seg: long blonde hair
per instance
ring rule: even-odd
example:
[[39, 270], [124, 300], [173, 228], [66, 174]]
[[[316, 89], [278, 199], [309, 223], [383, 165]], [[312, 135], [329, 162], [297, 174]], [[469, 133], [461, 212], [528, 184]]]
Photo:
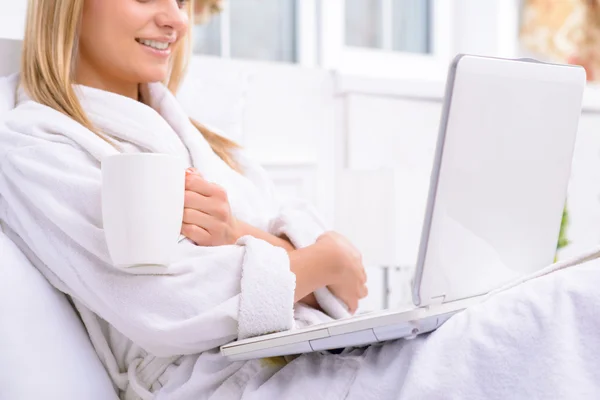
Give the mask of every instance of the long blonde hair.
[[[103, 134], [95, 129], [82, 107], [73, 88], [73, 67], [77, 49], [77, 40], [84, 0], [29, 0], [26, 27], [21, 64], [21, 83], [33, 100], [63, 113], [95, 133], [104, 140], [108, 140]], [[186, 72], [191, 52], [191, 32], [192, 22], [185, 39], [178, 47], [171, 58], [170, 73], [165, 83], [172, 93], [176, 92]], [[239, 146], [234, 142], [211, 131], [198, 122], [190, 120], [208, 142], [215, 153], [232, 168], [239, 170], [232, 153]], [[187, 5], [187, 11], [191, 21], [193, 4], [190, 0]]]

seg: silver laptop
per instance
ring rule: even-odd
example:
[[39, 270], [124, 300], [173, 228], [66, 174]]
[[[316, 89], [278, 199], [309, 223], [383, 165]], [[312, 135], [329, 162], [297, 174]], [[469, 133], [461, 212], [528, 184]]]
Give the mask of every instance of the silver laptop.
[[586, 78], [584, 70], [579, 67], [539, 63], [531, 60], [511, 60], [471, 56], [458, 56], [450, 67], [421, 240], [413, 281], [412, 296], [414, 307], [376, 312], [315, 326], [233, 342], [222, 347], [221, 353], [233, 361], [353, 347], [402, 338], [408, 339], [435, 330], [455, 314], [482, 301], [486, 293], [512, 280], [551, 264], [554, 258], [568, 182]]

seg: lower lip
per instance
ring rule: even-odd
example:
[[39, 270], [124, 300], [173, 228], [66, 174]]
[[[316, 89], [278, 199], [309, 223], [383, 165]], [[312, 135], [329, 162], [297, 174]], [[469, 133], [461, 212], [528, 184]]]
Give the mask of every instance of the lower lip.
[[171, 47], [170, 45], [167, 49], [163, 50], [156, 49], [138, 42], [143, 48], [151, 54], [157, 57], [164, 58], [168, 58], [171, 54]]

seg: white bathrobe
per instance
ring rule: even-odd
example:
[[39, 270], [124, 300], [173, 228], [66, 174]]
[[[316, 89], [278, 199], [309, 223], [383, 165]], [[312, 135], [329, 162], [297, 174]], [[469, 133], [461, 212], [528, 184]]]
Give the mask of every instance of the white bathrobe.
[[[192, 355], [211, 350], [234, 339], [281, 331], [325, 319], [325, 314], [297, 305], [294, 319], [295, 276], [289, 270], [289, 258], [284, 250], [249, 236], [241, 238], [235, 246], [199, 247], [187, 240], [181, 243], [171, 265], [165, 270], [118, 269], [111, 265], [102, 228], [100, 199], [102, 158], [118, 152], [152, 152], [176, 155], [198, 169], [206, 179], [217, 183], [226, 189], [233, 214], [239, 219], [275, 235], [286, 234], [298, 248], [312, 244], [324, 229], [314, 212], [305, 203], [281, 204], [264, 171], [240, 152], [236, 156], [245, 174], [237, 173], [216, 156], [203, 136], [194, 128], [174, 97], [162, 84], [149, 85], [146, 92], [150, 106], [119, 95], [83, 86], [75, 86], [82, 105], [95, 128], [117, 144], [116, 148], [59, 112], [32, 101], [17, 85], [17, 75], [4, 82], [7, 104], [13, 97], [16, 103], [0, 129], [0, 154], [2, 165], [0, 216], [11, 238], [23, 248], [49, 280], [58, 288], [72, 297], [81, 314], [96, 348], [118, 389], [126, 393], [126, 398], [149, 397], [149, 392], [158, 389], [178, 363], [187, 362], [181, 355]], [[347, 315], [346, 309], [324, 288], [317, 297], [326, 311], [338, 317]], [[224, 372], [206, 375], [204, 396], [220, 385], [240, 366], [230, 365]], [[197, 362], [197, 369], [212, 364]]]
[[[140, 273], [111, 266], [103, 234], [100, 211], [100, 159], [118, 151], [64, 115], [28, 99], [23, 92], [16, 94], [16, 80], [0, 81], [0, 107], [11, 109], [0, 123], [0, 223], [54, 286], [68, 294], [77, 306], [99, 356], [123, 399], [191, 400], [210, 399], [367, 399], [598, 398], [600, 382], [592, 372], [600, 370], [600, 317], [600, 269], [576, 268], [547, 276], [505, 292], [450, 319], [436, 333], [410, 341], [397, 341], [364, 349], [349, 350], [339, 355], [318, 353], [301, 356], [284, 366], [258, 361], [230, 363], [219, 354], [218, 346], [237, 338], [294, 328], [294, 325], [323, 319], [324, 315], [302, 308], [294, 319], [293, 299], [294, 279], [286, 252], [262, 241], [245, 236], [235, 246], [199, 247], [185, 241], [179, 246], [176, 260], [165, 270]], [[150, 85], [151, 107], [121, 96], [81, 86], [76, 90], [92, 123], [126, 152], [158, 152], [178, 155], [227, 190], [234, 215], [258, 228], [288, 235], [297, 246], [309, 245], [324, 229], [306, 206], [279, 204], [262, 169], [239, 154], [246, 175], [237, 174], [214, 155], [201, 135], [191, 126], [174, 98], [160, 85]], [[325, 291], [321, 300], [331, 314], [345, 314]]]

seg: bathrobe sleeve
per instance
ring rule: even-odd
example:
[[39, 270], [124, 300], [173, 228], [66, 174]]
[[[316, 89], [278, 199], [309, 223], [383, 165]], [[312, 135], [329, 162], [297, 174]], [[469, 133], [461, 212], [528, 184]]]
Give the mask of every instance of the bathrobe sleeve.
[[[266, 199], [270, 202], [273, 215], [269, 225], [269, 233], [276, 236], [288, 238], [295, 248], [303, 248], [315, 243], [319, 236], [326, 232], [327, 228], [314, 207], [308, 201], [293, 198], [285, 199], [278, 194], [275, 186], [263, 167], [243, 151], [238, 151], [236, 159], [242, 168], [245, 176], [252, 180], [256, 185], [263, 190]], [[326, 288], [321, 288], [315, 292], [316, 300], [327, 315], [335, 319], [342, 319], [350, 316], [347, 306]]]
[[284, 250], [252, 237], [242, 237], [236, 245], [213, 247], [196, 246], [188, 242], [179, 244], [176, 261], [167, 267], [149, 268], [145, 270], [115, 268], [111, 263], [102, 228], [101, 213], [101, 174], [99, 163], [85, 152], [70, 144], [43, 141], [43, 144], [17, 148], [0, 158], [0, 192], [2, 196], [0, 217], [25, 245], [27, 250], [43, 267], [45, 275], [58, 288], [79, 301], [147, 351], [157, 356], [167, 356], [196, 353], [211, 349], [235, 339], [291, 329], [294, 325], [293, 312], [295, 276], [290, 270], [288, 256]]

